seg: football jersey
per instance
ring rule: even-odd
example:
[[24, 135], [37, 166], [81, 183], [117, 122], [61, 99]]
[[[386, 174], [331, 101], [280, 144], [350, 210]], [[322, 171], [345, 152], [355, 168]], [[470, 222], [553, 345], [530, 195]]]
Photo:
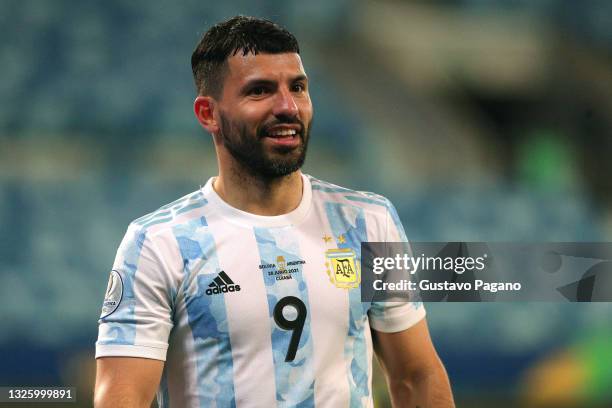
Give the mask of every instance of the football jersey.
[[362, 302], [360, 290], [360, 250], [362, 241], [405, 241], [406, 237], [396, 212], [390, 201], [379, 195], [345, 189], [302, 174], [303, 190], [301, 202], [292, 212], [277, 216], [259, 216], [236, 209], [224, 202], [213, 189], [213, 178], [199, 190], [131, 223], [119, 248], [108, 285], [100, 320], [96, 357], [125, 356], [164, 360], [165, 364], [157, 396], [159, 407], [372, 407], [371, 383], [373, 350], [370, 328], [383, 332], [395, 332], [408, 329], [426, 315], [422, 304]]

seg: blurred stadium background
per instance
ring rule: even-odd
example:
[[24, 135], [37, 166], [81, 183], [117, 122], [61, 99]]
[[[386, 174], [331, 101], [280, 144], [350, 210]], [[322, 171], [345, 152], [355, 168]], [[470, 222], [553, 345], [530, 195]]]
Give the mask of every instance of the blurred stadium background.
[[[330, 182], [386, 195], [395, 203], [411, 240], [556, 241], [612, 241], [612, 1], [600, 0], [307, 1], [132, 1], [4, 0], [0, 4], [0, 372], [0, 385], [69, 385], [79, 387], [79, 406], [91, 406], [97, 317], [116, 249], [129, 221], [197, 188], [217, 171], [212, 143], [192, 115], [193, 86], [188, 58], [199, 37], [213, 23], [239, 13], [267, 17], [286, 25], [299, 38], [315, 107], [315, 122], [306, 171]], [[428, 304], [431, 333], [452, 379], [458, 407], [612, 406], [612, 304], [516, 303], [512, 304]], [[377, 378], [377, 406], [387, 407], [384, 386]]]

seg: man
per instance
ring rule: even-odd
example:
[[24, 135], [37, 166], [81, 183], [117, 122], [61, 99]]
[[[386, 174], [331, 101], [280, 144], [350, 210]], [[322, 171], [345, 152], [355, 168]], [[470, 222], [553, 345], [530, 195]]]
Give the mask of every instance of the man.
[[380, 196], [343, 189], [300, 173], [305, 157], [313, 111], [297, 42], [290, 32], [269, 21], [238, 16], [214, 26], [205, 34], [191, 57], [198, 94], [193, 105], [198, 122], [212, 135], [218, 159], [219, 173], [202, 188], [131, 223], [118, 252], [105, 297], [96, 348], [97, 372], [95, 399], [97, 407], [149, 407], [157, 388], [158, 404], [163, 407], [313, 407], [372, 406], [371, 379], [373, 348], [385, 370], [393, 402], [397, 407], [453, 407], [448, 379], [431, 343], [421, 304], [361, 303], [359, 284], [360, 242], [365, 241], [397, 241], [406, 239], [391, 202]]

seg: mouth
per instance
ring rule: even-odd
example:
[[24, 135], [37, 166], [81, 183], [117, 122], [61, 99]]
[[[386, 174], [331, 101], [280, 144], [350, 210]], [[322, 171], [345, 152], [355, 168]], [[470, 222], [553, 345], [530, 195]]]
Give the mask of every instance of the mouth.
[[264, 135], [264, 139], [268, 140], [268, 143], [278, 146], [282, 146], [291, 147], [298, 146], [301, 142], [301, 125], [282, 125], [280, 126], [275, 126], [265, 130]]
[[266, 136], [268, 137], [277, 138], [292, 137], [297, 135], [298, 131], [296, 129], [278, 128], [280, 129], [275, 129], [268, 132]]

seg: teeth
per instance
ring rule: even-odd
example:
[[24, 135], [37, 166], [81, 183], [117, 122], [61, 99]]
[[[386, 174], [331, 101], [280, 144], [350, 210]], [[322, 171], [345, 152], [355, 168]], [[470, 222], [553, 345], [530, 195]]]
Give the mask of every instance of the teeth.
[[273, 136], [292, 136], [296, 134], [296, 131], [291, 129], [292, 130], [277, 130], [270, 132], [270, 135]]

